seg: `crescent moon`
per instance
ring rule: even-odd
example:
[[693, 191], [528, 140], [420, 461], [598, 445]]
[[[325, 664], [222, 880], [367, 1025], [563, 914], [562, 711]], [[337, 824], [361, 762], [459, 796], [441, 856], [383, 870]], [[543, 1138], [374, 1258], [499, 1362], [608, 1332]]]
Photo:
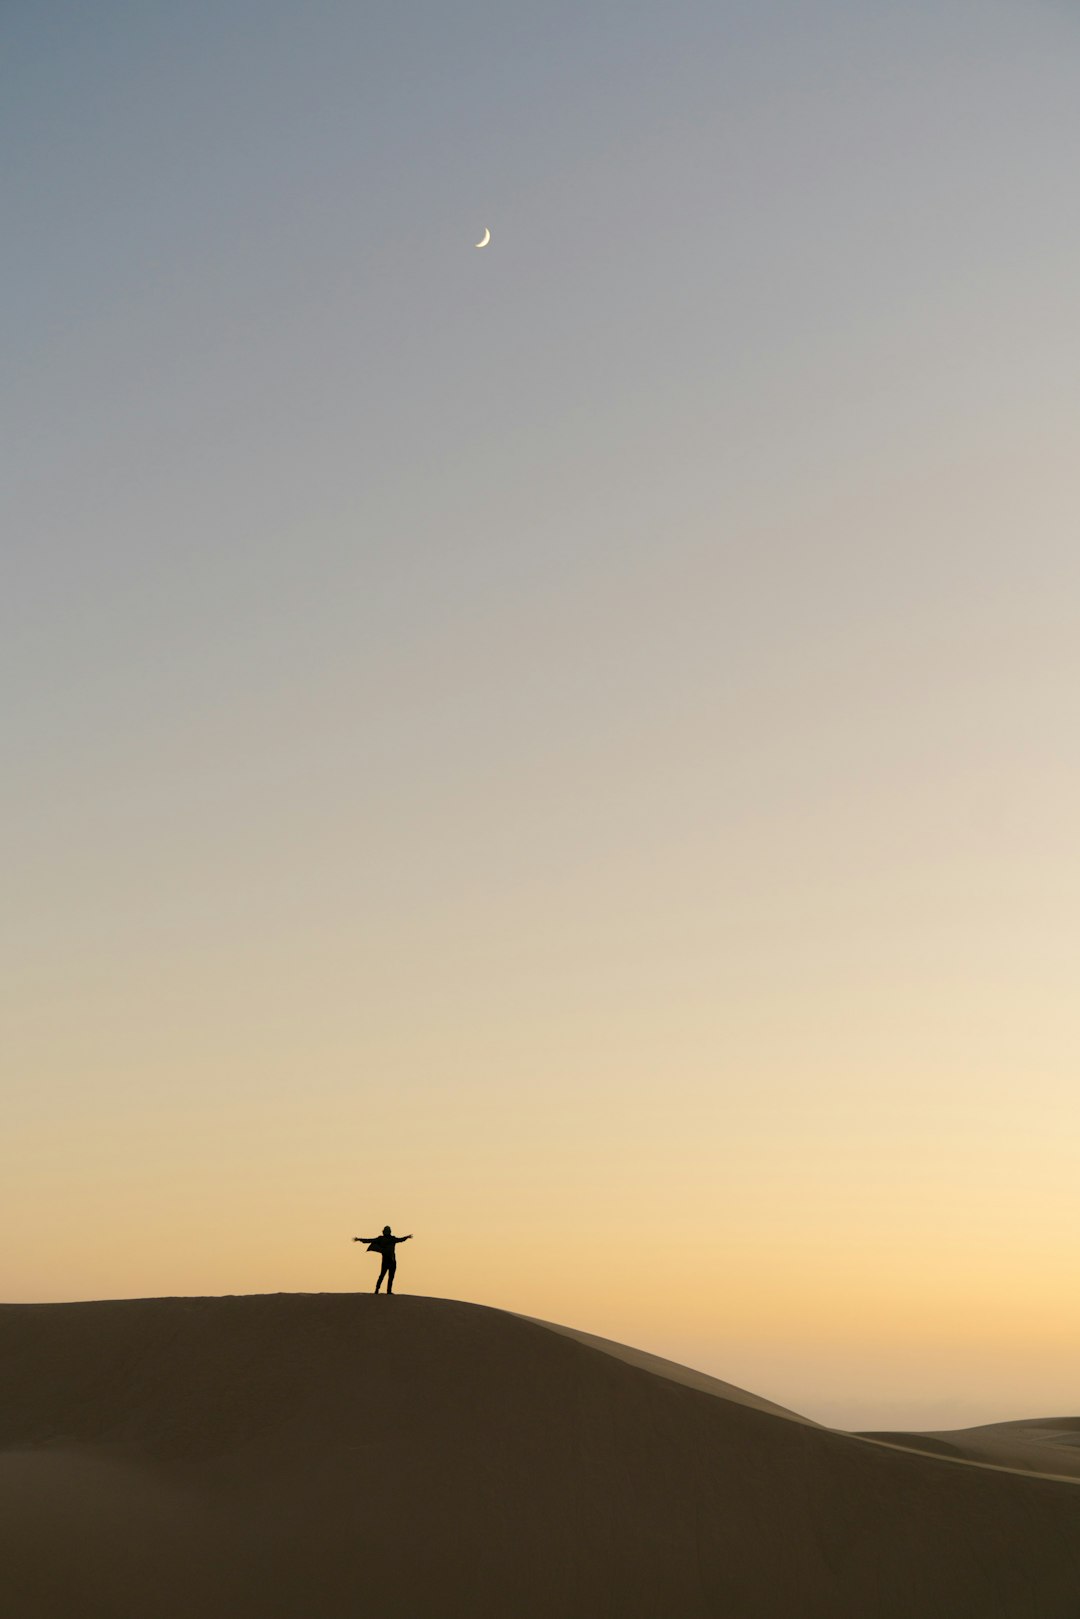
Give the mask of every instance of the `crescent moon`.
[[491, 237], [490, 229], [485, 228], [485, 231], [482, 239], [473, 245], [477, 248], [484, 248], [490, 243]]

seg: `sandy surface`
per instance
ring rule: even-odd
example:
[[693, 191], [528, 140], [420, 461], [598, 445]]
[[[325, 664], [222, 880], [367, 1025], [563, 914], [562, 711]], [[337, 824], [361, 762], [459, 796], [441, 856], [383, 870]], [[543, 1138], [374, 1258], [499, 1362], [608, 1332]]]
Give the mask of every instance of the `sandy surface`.
[[865, 1435], [870, 1438], [934, 1454], [966, 1459], [979, 1463], [1055, 1476], [1080, 1479], [1080, 1417], [1048, 1417], [981, 1426], [966, 1429], [924, 1432], [885, 1432]]
[[[1080, 1614], [1080, 1483], [1023, 1472], [979, 1464], [970, 1436], [924, 1436], [964, 1452], [934, 1456], [829, 1431], [725, 1384], [620, 1346], [480, 1306], [406, 1296], [280, 1295], [0, 1307], [0, 1610], [14, 1619], [340, 1619], [685, 1619], [1077, 1619]], [[1070, 1450], [1021, 1423], [1009, 1443]], [[1075, 1435], [1077, 1425], [1058, 1418], [1048, 1428]]]

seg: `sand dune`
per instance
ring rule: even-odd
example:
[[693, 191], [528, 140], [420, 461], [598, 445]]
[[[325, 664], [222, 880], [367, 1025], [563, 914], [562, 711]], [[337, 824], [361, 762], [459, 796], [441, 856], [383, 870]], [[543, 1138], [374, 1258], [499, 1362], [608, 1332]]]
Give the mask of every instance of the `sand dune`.
[[495, 1310], [433, 1299], [279, 1295], [0, 1308], [0, 1611], [14, 1619], [346, 1619], [697, 1619], [1076, 1619], [1080, 1612], [1080, 1485], [933, 1456], [830, 1431], [727, 1385], [634, 1351]]
[[869, 1434], [865, 1437], [929, 1453], [1047, 1475], [1080, 1479], [1080, 1417], [1051, 1417], [980, 1426], [967, 1429], [924, 1432], [884, 1432]]

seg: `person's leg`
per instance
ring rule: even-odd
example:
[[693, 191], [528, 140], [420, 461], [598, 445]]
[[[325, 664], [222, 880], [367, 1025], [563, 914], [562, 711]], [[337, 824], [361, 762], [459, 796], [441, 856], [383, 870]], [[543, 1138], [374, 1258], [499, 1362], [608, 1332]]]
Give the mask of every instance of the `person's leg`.
[[387, 1293], [392, 1295], [393, 1289], [393, 1283], [396, 1272], [396, 1260], [392, 1258], [387, 1261], [388, 1274], [387, 1281]]
[[[384, 1278], [389, 1273], [392, 1282], [392, 1274], [388, 1261], [384, 1256], [375, 1289], [377, 1295], [380, 1291], [381, 1285]], [[391, 1290], [388, 1283], [388, 1292]]]

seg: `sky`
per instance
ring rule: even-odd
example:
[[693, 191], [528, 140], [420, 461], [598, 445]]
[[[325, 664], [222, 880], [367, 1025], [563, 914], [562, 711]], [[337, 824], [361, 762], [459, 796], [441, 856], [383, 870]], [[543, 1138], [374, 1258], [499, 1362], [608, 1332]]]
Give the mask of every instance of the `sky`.
[[0, 16], [0, 345], [3, 1167], [0, 1296], [10, 1301], [369, 1287], [375, 1262], [348, 1240], [389, 1224], [416, 1237], [401, 1257], [402, 1289], [515, 1309], [653, 1349], [840, 1426], [946, 1426], [1077, 1410], [1080, 694], [1076, 423], [1080, 415], [1080, 11], [1048, 0], [456, 0], [400, 4], [11, 0]]

